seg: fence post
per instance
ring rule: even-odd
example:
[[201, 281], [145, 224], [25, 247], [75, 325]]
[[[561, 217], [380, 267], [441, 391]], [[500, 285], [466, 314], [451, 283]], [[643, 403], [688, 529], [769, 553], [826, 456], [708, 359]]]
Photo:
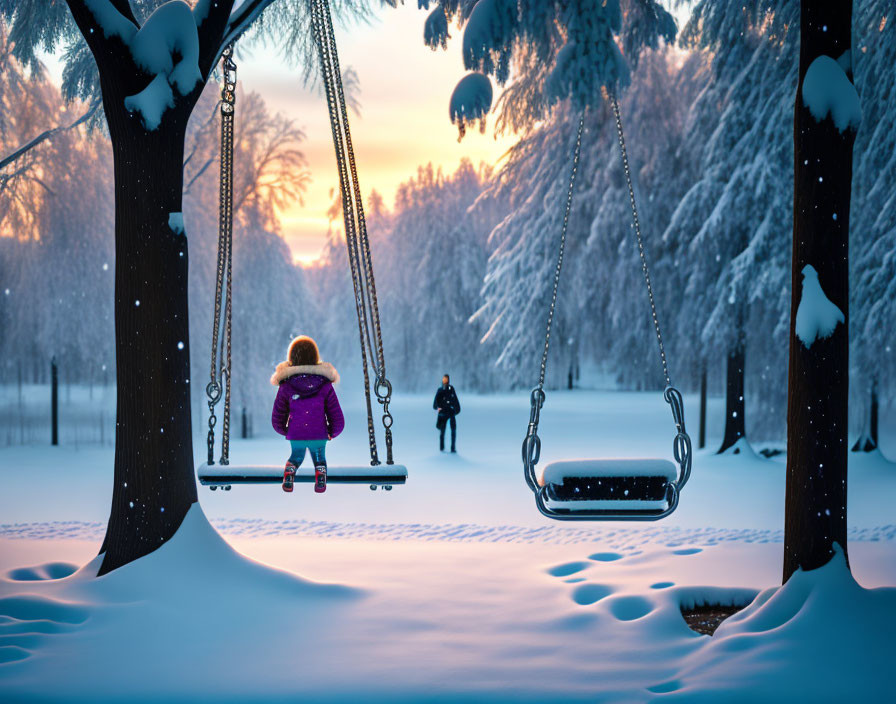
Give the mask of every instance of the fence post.
[[51, 361], [51, 445], [56, 446], [59, 444], [58, 439], [58, 365], [54, 356]]

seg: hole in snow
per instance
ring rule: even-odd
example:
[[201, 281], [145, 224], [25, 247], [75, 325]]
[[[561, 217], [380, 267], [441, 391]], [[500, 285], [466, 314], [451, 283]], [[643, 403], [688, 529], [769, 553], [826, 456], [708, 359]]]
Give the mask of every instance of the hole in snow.
[[745, 606], [717, 605], [705, 605], [688, 609], [681, 609], [682, 616], [690, 629], [700, 634], [712, 636], [719, 626], [725, 619], [743, 609]]

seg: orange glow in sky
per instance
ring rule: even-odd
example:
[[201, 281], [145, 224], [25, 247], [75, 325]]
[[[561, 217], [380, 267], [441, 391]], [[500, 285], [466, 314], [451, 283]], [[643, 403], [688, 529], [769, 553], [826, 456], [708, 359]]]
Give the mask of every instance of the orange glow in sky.
[[[465, 156], [475, 163], [495, 163], [516, 140], [511, 136], [494, 137], [492, 115], [485, 135], [473, 130], [458, 144], [456, 127], [449, 122], [448, 100], [457, 81], [465, 74], [460, 51], [461, 32], [454, 26], [447, 51], [432, 51], [423, 44], [423, 26], [427, 13], [417, 9], [415, 1], [394, 9], [382, 8], [373, 24], [342, 28], [335, 17], [340, 65], [353, 67], [361, 80], [361, 116], [350, 115], [353, 143], [358, 161], [360, 185], [366, 197], [375, 188], [391, 207], [397, 185], [415, 175], [417, 166], [430, 162], [452, 172]], [[304, 205], [297, 203], [281, 212], [282, 232], [296, 260], [307, 264], [317, 258], [324, 243], [328, 224], [326, 212], [332, 202], [330, 190], [339, 186], [325, 99], [321, 93], [301, 86], [301, 70], [275, 54], [259, 49], [239, 58], [239, 78], [245, 91], [258, 91], [271, 109], [294, 119], [307, 135], [302, 148], [309, 163], [312, 181], [304, 197]]]

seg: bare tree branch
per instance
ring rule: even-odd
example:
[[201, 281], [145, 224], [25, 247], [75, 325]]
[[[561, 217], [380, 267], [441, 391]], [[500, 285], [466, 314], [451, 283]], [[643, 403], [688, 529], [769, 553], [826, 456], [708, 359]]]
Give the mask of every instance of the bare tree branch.
[[7, 156], [0, 160], [0, 170], [14, 162], [32, 149], [61, 132], [70, 130], [82, 124], [93, 117], [101, 105], [101, 101], [97, 100], [91, 106], [84, 114], [75, 121], [69, 125], [63, 125], [45, 131], [17, 149]]

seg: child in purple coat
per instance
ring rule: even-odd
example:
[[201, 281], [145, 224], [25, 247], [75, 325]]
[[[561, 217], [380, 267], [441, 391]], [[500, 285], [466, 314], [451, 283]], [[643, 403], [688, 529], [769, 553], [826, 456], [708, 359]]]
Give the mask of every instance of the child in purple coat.
[[311, 455], [315, 468], [315, 492], [322, 493], [326, 488], [326, 464], [325, 449], [327, 441], [337, 437], [344, 429], [344, 417], [333, 386], [340, 379], [336, 370], [330, 363], [321, 362], [317, 345], [311, 337], [301, 336], [294, 339], [289, 348], [287, 360], [279, 364], [270, 380], [272, 384], [279, 387], [272, 411], [272, 424], [274, 429], [290, 441], [292, 451], [284, 470], [283, 491], [292, 492], [296, 470], [301, 464], [307, 450]]

